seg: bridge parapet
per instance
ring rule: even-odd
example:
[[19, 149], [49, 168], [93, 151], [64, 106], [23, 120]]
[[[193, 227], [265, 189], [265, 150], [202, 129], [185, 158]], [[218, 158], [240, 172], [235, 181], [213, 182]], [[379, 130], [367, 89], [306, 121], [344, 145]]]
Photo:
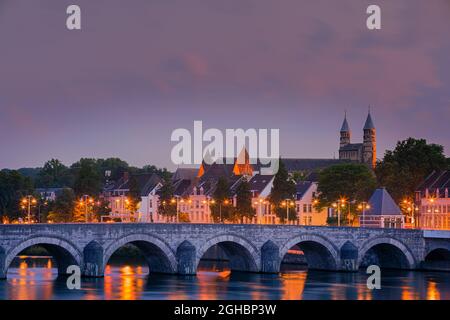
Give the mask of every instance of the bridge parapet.
[[216, 245], [228, 256], [232, 270], [241, 271], [273, 273], [279, 272], [282, 261], [288, 251], [293, 248], [302, 251], [310, 269], [356, 271], [360, 266], [371, 262], [385, 264], [392, 258], [401, 268], [416, 269], [425, 256], [427, 239], [421, 230], [377, 229], [361, 228], [270, 225], [224, 224], [154, 224], [128, 223], [98, 224], [47, 224], [25, 225], [0, 225], [0, 277], [6, 277], [6, 272], [14, 257], [23, 250], [33, 245], [42, 245], [54, 255], [61, 273], [68, 264], [77, 264], [81, 266], [85, 276], [103, 276], [105, 267], [112, 254], [123, 245], [131, 243], [137, 246], [144, 254], [148, 262], [151, 272], [189, 274], [195, 274], [200, 261], [209, 248]]

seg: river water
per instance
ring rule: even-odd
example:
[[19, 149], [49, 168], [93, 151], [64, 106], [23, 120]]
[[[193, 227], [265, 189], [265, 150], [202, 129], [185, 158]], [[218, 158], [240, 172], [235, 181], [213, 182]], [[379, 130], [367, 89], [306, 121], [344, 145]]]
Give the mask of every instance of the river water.
[[268, 275], [231, 272], [227, 270], [226, 266], [211, 262], [202, 264], [197, 276], [183, 276], [151, 274], [146, 266], [139, 264], [113, 264], [107, 266], [104, 278], [94, 279], [82, 279], [81, 290], [68, 290], [65, 277], [58, 277], [54, 262], [50, 257], [36, 257], [23, 256], [16, 258], [8, 272], [7, 280], [0, 280], [0, 299], [165, 299], [250, 299], [261, 300], [276, 299], [304, 300], [313, 299], [318, 300], [367, 299], [441, 299], [450, 300], [450, 273], [436, 272], [382, 271], [381, 290], [369, 290], [366, 285], [367, 276], [364, 272], [352, 273], [344, 273], [309, 271], [305, 269], [284, 271], [278, 275]]

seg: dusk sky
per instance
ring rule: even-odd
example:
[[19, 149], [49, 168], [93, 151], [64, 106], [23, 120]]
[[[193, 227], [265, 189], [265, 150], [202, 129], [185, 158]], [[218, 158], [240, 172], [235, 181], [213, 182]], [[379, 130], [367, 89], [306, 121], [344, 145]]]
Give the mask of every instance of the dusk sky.
[[[412, 136], [443, 145], [450, 156], [450, 0], [370, 0], [278, 0], [69, 0], [0, 0], [0, 168], [40, 167], [51, 158], [56, 158], [68, 165], [82, 157], [119, 157], [136, 166], [152, 164], [173, 169], [169, 154], [174, 145], [169, 138], [175, 128], [193, 129], [193, 120], [202, 120], [205, 128], [280, 128], [281, 156], [300, 158], [332, 158], [338, 155], [339, 131], [346, 109], [354, 143], [362, 141], [362, 130], [369, 104], [377, 131], [378, 158], [382, 158], [385, 150], [394, 148], [397, 141]], [[66, 7], [71, 4], [80, 5], [82, 12], [82, 31], [66, 30]], [[368, 4], [378, 4], [382, 11], [382, 30], [370, 31], [366, 26]]]

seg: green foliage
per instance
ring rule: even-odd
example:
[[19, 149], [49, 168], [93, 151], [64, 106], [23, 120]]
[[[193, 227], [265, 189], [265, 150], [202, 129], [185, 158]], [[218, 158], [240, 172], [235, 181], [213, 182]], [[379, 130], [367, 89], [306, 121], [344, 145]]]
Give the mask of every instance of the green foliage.
[[[271, 192], [269, 196], [269, 200], [273, 207], [273, 209], [279, 218], [283, 221], [285, 221], [287, 214], [287, 210], [285, 206], [283, 208], [282, 204], [286, 199], [290, 199], [295, 200], [296, 187], [295, 182], [291, 180], [283, 162], [280, 159], [279, 164], [279, 169], [275, 176]], [[289, 220], [295, 220], [296, 218], [295, 208], [289, 208]]]
[[30, 194], [33, 194], [33, 186], [32, 182], [30, 178], [25, 177], [16, 170], [2, 170], [0, 173], [0, 217], [7, 217], [11, 220], [19, 218], [21, 215], [20, 202], [23, 197]]
[[236, 205], [234, 217], [234, 220], [242, 222], [244, 217], [251, 219], [255, 216], [256, 210], [252, 206], [252, 194], [250, 190], [250, 186], [248, 181], [244, 180], [238, 187], [236, 190]]
[[376, 187], [376, 179], [373, 173], [368, 166], [361, 164], [345, 163], [332, 166], [323, 170], [319, 176], [318, 191], [318, 203], [315, 207], [320, 210], [327, 207], [330, 207], [340, 199], [345, 199], [345, 207], [340, 207], [341, 213], [341, 225], [351, 224], [358, 214], [357, 209], [358, 204], [369, 199]]
[[171, 201], [174, 199], [174, 192], [175, 190], [172, 182], [171, 179], [166, 179], [163, 184], [163, 185], [160, 190], [159, 204], [158, 211], [161, 215], [168, 216], [175, 216], [177, 212], [177, 205], [175, 201]]
[[67, 167], [58, 160], [56, 159], [52, 159], [45, 163], [43, 168], [39, 172], [36, 178], [35, 185], [40, 188], [57, 188], [66, 187], [72, 185], [73, 181], [73, 177], [68, 167]]
[[109, 206], [109, 202], [102, 198], [100, 200], [96, 201], [92, 207], [91, 212], [91, 216], [93, 220], [100, 221], [102, 215], [107, 215], [111, 212], [111, 208]]
[[129, 202], [127, 206], [127, 209], [134, 213], [138, 211], [140, 202], [141, 202], [141, 192], [137, 179], [135, 175], [131, 175], [129, 178], [129, 191], [128, 196]]
[[305, 180], [308, 175], [308, 171], [304, 170], [302, 171], [296, 171], [292, 172], [291, 176], [292, 180], [293, 180], [297, 183]]
[[68, 222], [72, 221], [75, 209], [76, 203], [76, 198], [75, 194], [73, 190], [68, 188], [62, 190], [61, 194], [57, 197], [55, 201], [49, 204], [49, 211], [47, 217], [47, 221], [51, 221], [56, 223], [61, 222]]
[[157, 174], [160, 178], [164, 180], [168, 180], [172, 178], [172, 173], [167, 170], [166, 168], [160, 169], [153, 165], [146, 165], [141, 168], [143, 169], [137, 169], [137, 172], [140, 173], [148, 173]]
[[[98, 159], [96, 160], [96, 164], [99, 175], [103, 178], [116, 181], [117, 180], [123, 176], [124, 172], [130, 171], [129, 170], [129, 166], [127, 162], [122, 160], [118, 158], [109, 158], [105, 159]], [[105, 177], [105, 175], [106, 171], [110, 171], [110, 175], [109, 177]]]
[[220, 177], [217, 183], [213, 196], [214, 203], [210, 203], [211, 215], [215, 222], [222, 222], [226, 220], [231, 221], [235, 220], [234, 213], [234, 209], [232, 205], [230, 200], [229, 200], [231, 196], [228, 182], [225, 177]]
[[399, 202], [404, 198], [414, 198], [414, 192], [421, 182], [434, 170], [442, 170], [448, 168], [448, 161], [445, 156], [443, 146], [434, 144], [427, 144], [426, 139], [418, 139], [408, 138], [407, 140], [399, 141], [393, 151], [387, 150], [383, 160], [378, 162], [375, 170], [379, 186], [385, 187], [395, 200]]
[[72, 165], [72, 169], [76, 171], [76, 177], [73, 188], [77, 196], [80, 197], [84, 195], [96, 196], [100, 193], [102, 186], [102, 178], [98, 170], [97, 163], [95, 159], [89, 159], [83, 158], [76, 164]]

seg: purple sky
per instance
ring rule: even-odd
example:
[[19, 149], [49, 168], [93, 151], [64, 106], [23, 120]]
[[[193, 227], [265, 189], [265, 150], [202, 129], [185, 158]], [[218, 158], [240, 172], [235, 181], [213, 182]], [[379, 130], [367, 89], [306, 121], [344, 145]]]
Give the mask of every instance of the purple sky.
[[[442, 144], [450, 156], [450, 0], [394, 0], [385, 1], [343, 0], [279, 0], [104, 0], [37, 1], [0, 0], [0, 167], [14, 168], [41, 165], [50, 158], [58, 158], [68, 165], [82, 157], [120, 157], [134, 165], [153, 164], [173, 168], [170, 159], [170, 133], [177, 128], [193, 129], [193, 120], [203, 120], [204, 128], [280, 128], [282, 156], [305, 158], [332, 158], [337, 151], [339, 140], [338, 132], [346, 108], [355, 143], [362, 139], [362, 128], [370, 103], [377, 132], [379, 158], [399, 140], [410, 136], [425, 138], [430, 142]], [[82, 10], [82, 31], [68, 31], [65, 27], [65, 9], [70, 4], [79, 4]], [[365, 10], [369, 4], [379, 4], [382, 10], [382, 31], [367, 31]]]

